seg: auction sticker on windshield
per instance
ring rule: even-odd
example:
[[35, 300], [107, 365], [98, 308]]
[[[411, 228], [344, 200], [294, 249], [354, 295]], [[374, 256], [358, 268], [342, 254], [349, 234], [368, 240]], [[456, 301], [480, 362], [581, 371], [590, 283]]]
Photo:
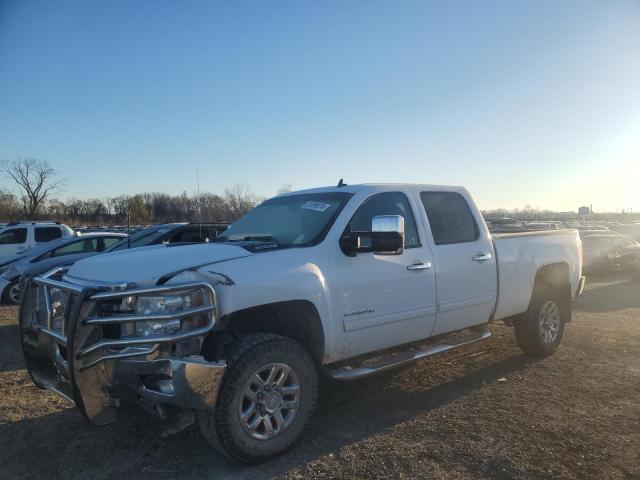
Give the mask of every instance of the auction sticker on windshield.
[[311, 201], [307, 201], [307, 202], [303, 204], [301, 208], [306, 209], [315, 210], [313, 211], [323, 212], [329, 208], [330, 204], [319, 202]]

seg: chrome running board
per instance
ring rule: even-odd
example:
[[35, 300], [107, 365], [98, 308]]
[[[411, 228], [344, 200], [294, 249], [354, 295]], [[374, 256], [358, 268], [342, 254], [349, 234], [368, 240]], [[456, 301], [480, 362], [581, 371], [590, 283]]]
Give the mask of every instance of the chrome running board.
[[475, 331], [465, 334], [457, 334], [432, 344], [414, 346], [406, 350], [394, 352], [385, 356], [364, 360], [355, 366], [351, 365], [344, 365], [340, 367], [327, 368], [324, 373], [332, 379], [345, 381], [358, 379], [370, 376], [417, 361], [423, 358], [444, 352], [485, 339], [491, 336], [491, 331], [487, 330]]

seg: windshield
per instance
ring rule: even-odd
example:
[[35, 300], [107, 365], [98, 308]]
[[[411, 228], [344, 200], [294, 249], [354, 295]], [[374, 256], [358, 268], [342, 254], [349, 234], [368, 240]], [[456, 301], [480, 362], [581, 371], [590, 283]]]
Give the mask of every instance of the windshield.
[[253, 240], [275, 241], [279, 246], [304, 246], [317, 243], [322, 240], [351, 194], [342, 192], [333, 193], [301, 194], [273, 198], [264, 202], [233, 224], [221, 235], [217, 238], [215, 242]]
[[[155, 240], [170, 230], [170, 228], [165, 226], [155, 226], [151, 227], [148, 227], [137, 232], [131, 235], [131, 240], [130, 244], [132, 249], [133, 248], [150, 245]], [[110, 248], [106, 249], [105, 252], [111, 252], [126, 249], [129, 243], [127, 238], [124, 238], [123, 240], [117, 243]]]

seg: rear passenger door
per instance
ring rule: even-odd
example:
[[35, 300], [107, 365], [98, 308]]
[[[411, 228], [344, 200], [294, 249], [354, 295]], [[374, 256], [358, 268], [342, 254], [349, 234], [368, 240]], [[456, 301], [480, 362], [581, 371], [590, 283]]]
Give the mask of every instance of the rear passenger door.
[[480, 214], [468, 198], [457, 192], [449, 191], [422, 191], [420, 197], [429, 225], [436, 276], [437, 294], [437, 310], [435, 326], [432, 334], [436, 335], [488, 322], [495, 304], [497, 292], [497, 273], [492, 242], [484, 223], [479, 225]]

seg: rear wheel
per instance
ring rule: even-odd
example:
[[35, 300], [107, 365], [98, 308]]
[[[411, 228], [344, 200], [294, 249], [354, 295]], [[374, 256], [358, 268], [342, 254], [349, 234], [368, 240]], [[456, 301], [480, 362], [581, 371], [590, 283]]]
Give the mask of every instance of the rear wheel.
[[246, 463], [261, 463], [288, 450], [303, 432], [315, 408], [318, 388], [318, 379], [315, 364], [308, 352], [299, 344], [291, 339], [271, 334], [255, 334], [241, 339], [227, 356], [227, 369], [214, 411], [198, 411], [198, 422], [203, 436], [215, 450], [232, 459]]
[[540, 287], [535, 290], [531, 304], [524, 318], [514, 322], [514, 327], [517, 343], [525, 353], [543, 357], [553, 354], [561, 343], [564, 332], [565, 324], [570, 315], [570, 302], [566, 301], [558, 290], [550, 287]]

